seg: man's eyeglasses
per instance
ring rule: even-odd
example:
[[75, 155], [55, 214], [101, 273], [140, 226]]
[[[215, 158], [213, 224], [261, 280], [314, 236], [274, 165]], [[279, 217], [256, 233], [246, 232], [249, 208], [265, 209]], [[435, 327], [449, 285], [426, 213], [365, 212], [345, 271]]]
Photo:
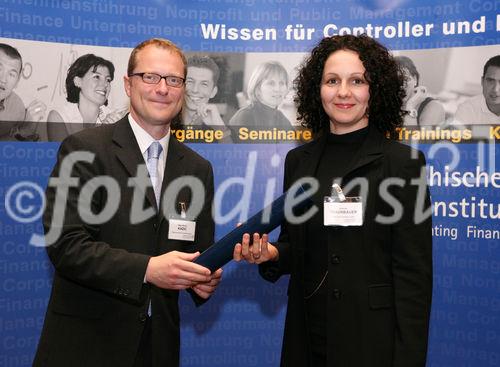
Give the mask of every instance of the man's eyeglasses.
[[167, 86], [178, 88], [182, 87], [185, 81], [185, 79], [181, 77], [168, 75], [164, 76], [154, 73], [133, 73], [128, 76], [140, 76], [144, 83], [151, 84], [157, 84], [162, 80], [160, 79], [165, 79]]

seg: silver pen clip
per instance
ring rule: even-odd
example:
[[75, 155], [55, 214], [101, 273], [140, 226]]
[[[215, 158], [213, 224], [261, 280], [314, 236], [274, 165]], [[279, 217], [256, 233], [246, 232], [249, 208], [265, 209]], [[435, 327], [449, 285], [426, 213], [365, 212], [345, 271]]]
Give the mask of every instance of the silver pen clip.
[[186, 206], [185, 202], [179, 202], [180, 208], [181, 210], [180, 215], [182, 219], [185, 219], [186, 217]]

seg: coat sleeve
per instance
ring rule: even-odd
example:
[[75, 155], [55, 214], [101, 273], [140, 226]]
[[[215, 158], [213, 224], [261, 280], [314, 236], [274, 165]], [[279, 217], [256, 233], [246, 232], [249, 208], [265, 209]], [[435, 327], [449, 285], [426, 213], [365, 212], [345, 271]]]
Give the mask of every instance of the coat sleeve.
[[[88, 145], [77, 136], [71, 136], [62, 143], [59, 151], [57, 162], [51, 175], [51, 181], [46, 190], [46, 206], [43, 218], [43, 223], [46, 237], [50, 230], [60, 230], [60, 234], [54, 243], [48, 243], [46, 248], [48, 255], [58, 274], [63, 277], [87, 287], [134, 300], [139, 300], [149, 256], [136, 253], [131, 253], [123, 249], [111, 247], [108, 243], [97, 240], [100, 228], [98, 224], [90, 224], [82, 218], [78, 208], [82, 187], [93, 178], [105, 174], [98, 155], [91, 152], [94, 156], [91, 163], [76, 159], [71, 170], [71, 177], [63, 179], [61, 173], [65, 160], [70, 153], [79, 152], [89, 153]], [[90, 202], [91, 208], [94, 213], [100, 213], [104, 207], [106, 197], [104, 192], [97, 189]], [[68, 186], [67, 191], [67, 199], [61, 194], [65, 191], [64, 186]], [[59, 180], [57, 187], [53, 179]], [[56, 217], [62, 218], [59, 222]]]
[[392, 226], [392, 269], [393, 275], [396, 325], [394, 345], [393, 367], [421, 367], [425, 366], [432, 292], [432, 243], [431, 216], [429, 210], [426, 215], [422, 215], [422, 210], [430, 208], [430, 197], [426, 182], [425, 165], [425, 157], [420, 151], [417, 159], [409, 159], [403, 164], [398, 176], [404, 179], [405, 184], [395, 191], [395, 195], [403, 207], [402, 218]]

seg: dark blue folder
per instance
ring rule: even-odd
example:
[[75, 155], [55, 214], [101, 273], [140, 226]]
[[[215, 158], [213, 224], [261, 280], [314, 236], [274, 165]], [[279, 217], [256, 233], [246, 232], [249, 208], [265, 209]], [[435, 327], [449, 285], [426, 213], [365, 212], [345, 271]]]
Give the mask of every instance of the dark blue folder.
[[[243, 234], [247, 233], [251, 234], [256, 233], [262, 234], [270, 232], [282, 224], [285, 218], [285, 205], [287, 198], [287, 193], [285, 193], [270, 204], [250, 218], [244, 223], [231, 231], [201, 254], [194, 262], [208, 268], [213, 272], [227, 263], [233, 258], [233, 253], [235, 244], [241, 242]], [[293, 211], [301, 210], [308, 206], [311, 202], [308, 196], [293, 206]], [[296, 190], [295, 198], [305, 192], [307, 189], [300, 185]], [[292, 199], [291, 196], [288, 200]]]

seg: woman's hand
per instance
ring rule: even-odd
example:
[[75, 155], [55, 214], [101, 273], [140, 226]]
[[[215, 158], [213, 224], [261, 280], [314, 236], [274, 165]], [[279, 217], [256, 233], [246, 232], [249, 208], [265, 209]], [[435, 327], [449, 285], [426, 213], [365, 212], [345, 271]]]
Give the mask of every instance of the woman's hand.
[[261, 238], [258, 233], [254, 233], [252, 242], [250, 245], [250, 235], [246, 233], [242, 237], [242, 242], [235, 245], [233, 255], [233, 259], [238, 262], [244, 259], [250, 263], [260, 264], [267, 261], [277, 261], [279, 258], [279, 252], [276, 247], [268, 242], [268, 234], [263, 234]]

